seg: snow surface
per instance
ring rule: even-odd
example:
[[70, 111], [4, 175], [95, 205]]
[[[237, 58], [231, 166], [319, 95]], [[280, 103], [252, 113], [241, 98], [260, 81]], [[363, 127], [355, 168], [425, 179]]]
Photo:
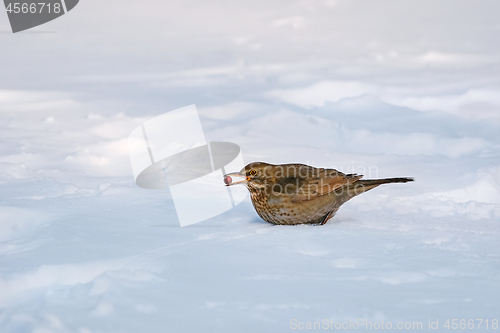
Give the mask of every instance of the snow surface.
[[[6, 13], [0, 10], [0, 332], [288, 332], [294, 318], [298, 322], [363, 320], [392, 323], [421, 321], [426, 332], [429, 320], [439, 322], [441, 332], [446, 319], [500, 319], [500, 84], [499, 3], [495, 1], [320, 1], [226, 2], [91, 1], [82, 1], [67, 15], [24, 33], [10, 34]], [[143, 190], [134, 185], [127, 148], [127, 136], [137, 125], [162, 113], [196, 103], [207, 139], [234, 142], [241, 146], [246, 161], [299, 162], [365, 174], [366, 178], [414, 176], [416, 183], [385, 185], [350, 201], [324, 226], [272, 226], [259, 219], [248, 199], [230, 211], [201, 223], [181, 229], [168, 191]]]

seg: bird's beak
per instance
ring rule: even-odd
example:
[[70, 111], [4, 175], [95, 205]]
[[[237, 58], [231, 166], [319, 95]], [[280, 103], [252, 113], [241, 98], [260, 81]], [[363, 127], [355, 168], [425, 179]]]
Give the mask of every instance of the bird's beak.
[[237, 184], [242, 184], [247, 182], [247, 178], [246, 176], [239, 173], [230, 173], [225, 175], [224, 175], [223, 179], [226, 186], [231, 186]]

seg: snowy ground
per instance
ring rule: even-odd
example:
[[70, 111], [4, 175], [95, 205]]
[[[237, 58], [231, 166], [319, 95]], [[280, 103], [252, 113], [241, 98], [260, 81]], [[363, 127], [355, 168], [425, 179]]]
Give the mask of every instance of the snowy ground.
[[[495, 331], [492, 320], [500, 320], [500, 84], [499, 3], [494, 1], [337, 1], [209, 2], [107, 1], [85, 0], [66, 16], [27, 32], [11, 35], [5, 12], [0, 11], [0, 332], [292, 332], [293, 323], [321, 322], [338, 323], [360, 320], [388, 324], [421, 322], [425, 332], [430, 321], [438, 321], [440, 331], [454, 331], [443, 327], [447, 319], [474, 319], [474, 331], [482, 318], [481, 331]], [[125, 140], [132, 129], [149, 118], [189, 104], [196, 104], [208, 139], [239, 143], [246, 161], [299, 162], [364, 174], [368, 177], [415, 176], [416, 183], [386, 185], [346, 203], [334, 219], [323, 226], [272, 226], [259, 219], [248, 199], [224, 215], [181, 229], [168, 191], [143, 190], [134, 184]]]

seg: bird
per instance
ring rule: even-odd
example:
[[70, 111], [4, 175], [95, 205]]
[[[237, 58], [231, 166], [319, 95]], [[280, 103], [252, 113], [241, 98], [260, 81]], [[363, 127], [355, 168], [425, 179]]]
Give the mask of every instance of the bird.
[[226, 186], [243, 185], [249, 190], [252, 203], [257, 213], [264, 221], [276, 225], [293, 225], [304, 224], [323, 225], [334, 216], [342, 204], [354, 197], [381, 185], [389, 183], [403, 183], [415, 181], [410, 177], [363, 180], [363, 175], [353, 174], [346, 174], [334, 169], [318, 168], [303, 164], [287, 164], [275, 165], [263, 162], [254, 162], [247, 165], [238, 172], [228, 173], [223, 176], [223, 180]]

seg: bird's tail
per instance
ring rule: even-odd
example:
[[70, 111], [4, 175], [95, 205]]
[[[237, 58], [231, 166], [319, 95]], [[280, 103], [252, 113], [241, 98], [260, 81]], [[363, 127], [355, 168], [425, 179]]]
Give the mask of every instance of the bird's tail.
[[414, 179], [412, 178], [389, 178], [385, 179], [365, 180], [359, 180], [353, 184], [359, 184], [366, 187], [370, 187], [372, 188], [382, 184], [391, 183], [404, 183], [414, 181]]
[[386, 178], [388, 179], [360, 180], [356, 181], [346, 188], [344, 188], [344, 192], [343, 194], [345, 202], [353, 197], [370, 190], [383, 184], [392, 183], [404, 183], [414, 181], [414, 178]]

